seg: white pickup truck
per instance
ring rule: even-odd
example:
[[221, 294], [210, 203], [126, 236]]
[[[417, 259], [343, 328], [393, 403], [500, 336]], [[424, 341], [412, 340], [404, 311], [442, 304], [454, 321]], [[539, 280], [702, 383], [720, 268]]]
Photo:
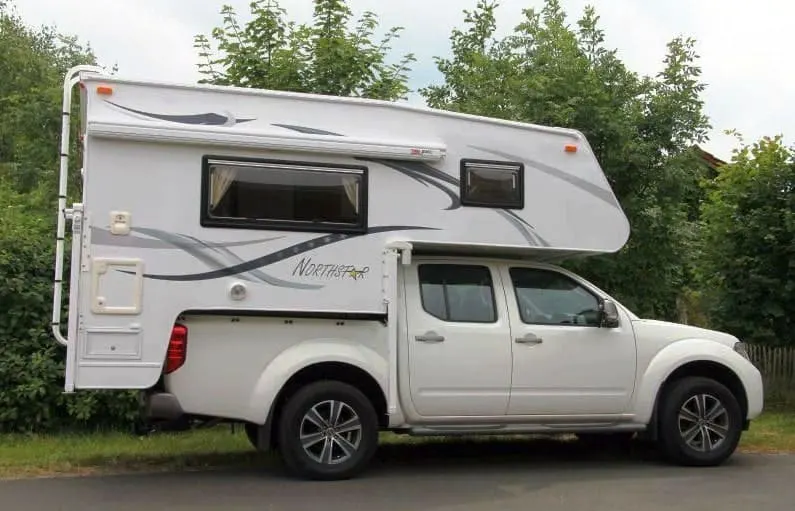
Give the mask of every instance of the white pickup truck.
[[[390, 379], [388, 330], [376, 320], [240, 317], [232, 325], [228, 318], [184, 316], [176, 330], [179, 343], [170, 350], [176, 359], [160, 390], [149, 395], [150, 410], [157, 416], [177, 418], [186, 410], [212, 410], [213, 415], [229, 415], [246, 406], [251, 387], [268, 395], [257, 421], [247, 423], [247, 435], [258, 448], [277, 448], [291, 470], [312, 478], [347, 478], [365, 467], [376, 449], [379, 431], [389, 430], [416, 435], [544, 433], [600, 434], [630, 436], [638, 432], [657, 440], [664, 453], [673, 461], [693, 465], [717, 465], [731, 455], [748, 423], [761, 412], [763, 400], [761, 375], [748, 360], [741, 342], [730, 335], [683, 325], [640, 319], [588, 282], [558, 267], [510, 260], [419, 257], [399, 271], [396, 406], [388, 410]], [[279, 380], [262, 379], [265, 368]]]
[[[65, 389], [138, 389], [147, 420], [208, 419], [243, 423], [256, 448], [277, 450], [293, 473], [316, 479], [349, 478], [365, 468], [376, 450], [381, 430], [416, 435], [564, 433], [626, 437], [639, 433], [656, 441], [671, 460], [688, 465], [716, 465], [732, 454], [744, 429], [763, 409], [762, 379], [738, 339], [728, 334], [637, 317], [599, 288], [560, 267], [562, 259], [618, 252], [630, 236], [628, 222], [585, 137], [575, 130], [533, 125], [377, 101], [203, 85], [163, 84], [103, 75], [100, 69], [80, 66], [66, 75], [53, 307], [53, 336], [66, 347]], [[72, 91], [80, 84], [83, 198], [66, 207]], [[72, 222], [69, 276], [64, 278], [65, 222]], [[61, 322], [62, 284], [69, 283], [66, 333]]]

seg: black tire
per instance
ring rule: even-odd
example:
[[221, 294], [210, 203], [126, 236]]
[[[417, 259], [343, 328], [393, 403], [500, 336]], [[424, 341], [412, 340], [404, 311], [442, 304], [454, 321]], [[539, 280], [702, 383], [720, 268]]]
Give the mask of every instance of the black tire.
[[[735, 396], [721, 383], [705, 377], [687, 377], [674, 382], [662, 397], [659, 409], [659, 429], [658, 440], [662, 453], [672, 463], [687, 466], [718, 466], [727, 460], [734, 452], [739, 442], [743, 426], [741, 409]], [[693, 400], [703, 395], [707, 396], [706, 408], [709, 412], [717, 402], [724, 407], [725, 412], [715, 419], [714, 424], [709, 424], [698, 428], [696, 418], [680, 419], [680, 411], [687, 402], [689, 407], [698, 405]], [[698, 429], [693, 438], [693, 443], [709, 446], [703, 451], [685, 440], [685, 434], [696, 430], [692, 428]], [[719, 427], [724, 436], [720, 443], [714, 442], [720, 438], [714, 428]], [[703, 442], [705, 432], [711, 442]]]
[[[379, 429], [376, 413], [372, 404], [363, 393], [351, 385], [336, 381], [318, 381], [302, 388], [289, 398], [279, 418], [279, 452], [289, 472], [302, 478], [317, 480], [337, 480], [348, 479], [362, 472], [369, 464], [377, 449]], [[304, 417], [317, 405], [322, 416], [330, 407], [325, 402], [332, 401], [344, 404], [340, 418], [340, 423], [346, 422], [353, 414], [357, 415], [361, 427], [359, 431], [342, 432], [351, 443], [347, 450], [351, 453], [348, 458], [342, 461], [336, 460], [332, 463], [322, 462], [310, 455], [303, 447], [300, 436], [302, 432], [318, 435], [323, 435], [323, 430]], [[333, 435], [329, 438], [323, 437], [310, 447], [315, 455], [329, 452], [323, 449], [330, 444], [332, 454], [345, 455], [341, 437]], [[356, 450], [349, 448], [355, 444]]]

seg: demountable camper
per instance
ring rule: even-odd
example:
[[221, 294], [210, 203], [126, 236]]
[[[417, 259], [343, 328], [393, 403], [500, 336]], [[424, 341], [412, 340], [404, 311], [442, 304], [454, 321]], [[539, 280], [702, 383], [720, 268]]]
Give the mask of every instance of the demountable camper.
[[[105, 75], [95, 68], [78, 67], [65, 78], [64, 115], [68, 122], [73, 85], [80, 84], [83, 198], [66, 208], [69, 123], [64, 121], [53, 325], [55, 336], [67, 346], [66, 390], [107, 388], [142, 389], [149, 416], [195, 415], [245, 422], [255, 445], [290, 441], [283, 414], [301, 409], [306, 385], [329, 380], [359, 389], [373, 407], [365, 412], [357, 396], [339, 402], [360, 418], [371, 412], [381, 429], [443, 432], [475, 423], [531, 427], [522, 410], [511, 412], [511, 402], [546, 415], [589, 415], [633, 431], [649, 421], [631, 419], [637, 366], [631, 314], [594, 287], [563, 271], [522, 277], [548, 279], [537, 288], [575, 292], [577, 297], [527, 298], [527, 310], [567, 328], [589, 326], [618, 343], [584, 351], [591, 357], [579, 366], [573, 353], [535, 351], [550, 369], [566, 376], [557, 387], [577, 392], [588, 386], [587, 370], [592, 369], [591, 391], [567, 398], [518, 397], [510, 382], [522, 380], [512, 340], [521, 329], [511, 317], [507, 282], [518, 285], [513, 273], [503, 274], [494, 261], [531, 261], [538, 266], [571, 256], [615, 252], [628, 241], [629, 224], [585, 137], [579, 132], [369, 100], [214, 86], [160, 84]], [[290, 466], [315, 477], [343, 477], [363, 465], [369, 447], [346, 461], [331, 462], [334, 453], [325, 450], [315, 459], [281, 447]], [[65, 223], [69, 219], [73, 230], [67, 336], [62, 334], [60, 313]], [[353, 451], [372, 442], [372, 431], [360, 431], [359, 443], [333, 436], [328, 427], [322, 449]], [[754, 388], [748, 390], [746, 415], [754, 415], [760, 405]], [[743, 385], [757, 385], [752, 367], [738, 368]], [[560, 299], [584, 310], [545, 311]], [[319, 392], [333, 402], [339, 394], [333, 387]], [[448, 264], [416, 266], [419, 257]], [[735, 369], [741, 357], [728, 347]], [[416, 339], [430, 351], [418, 353]]]
[[[628, 223], [585, 138], [575, 131], [542, 127], [364, 100], [248, 90], [160, 85], [83, 73], [84, 189], [81, 215], [84, 238], [78, 300], [85, 341], [80, 352], [71, 354], [68, 386], [146, 388], [158, 381], [172, 324], [184, 311], [271, 311], [386, 315], [382, 263], [384, 247], [391, 241], [406, 241], [421, 247], [456, 250], [510, 251], [543, 257], [619, 250], [628, 238]], [[233, 280], [248, 285], [245, 297], [229, 295]]]

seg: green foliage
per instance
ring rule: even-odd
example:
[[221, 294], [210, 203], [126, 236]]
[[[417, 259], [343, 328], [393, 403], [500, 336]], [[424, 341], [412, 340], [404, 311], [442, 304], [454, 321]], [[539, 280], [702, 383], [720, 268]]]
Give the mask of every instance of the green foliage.
[[50, 330], [50, 323], [54, 252], [53, 240], [54, 226], [50, 220], [48, 196], [37, 188], [25, 194], [18, 193], [5, 181], [0, 180], [0, 274], [2, 281], [0, 288], [0, 365], [0, 431], [30, 431], [120, 425], [132, 421], [136, 407], [131, 395], [124, 393], [97, 393], [87, 392], [69, 396], [62, 394], [65, 350], [53, 340]]
[[731, 162], [719, 170], [719, 174], [708, 186], [709, 194], [703, 209], [703, 243], [700, 260], [700, 277], [703, 282], [712, 324], [750, 342], [783, 345], [795, 345], [795, 149], [783, 146], [781, 136], [764, 138], [735, 152]]
[[128, 423], [136, 406], [129, 394], [109, 393], [86, 393], [70, 396], [63, 395], [64, 351], [51, 336], [50, 326], [54, 253], [55, 207], [61, 117], [60, 113], [63, 76], [68, 68], [81, 63], [93, 63], [94, 57], [73, 38], [66, 37], [47, 27], [37, 30], [26, 27], [7, 2], [0, 2], [0, 99], [0, 312], [0, 430], [28, 431], [91, 425], [95, 427]]
[[398, 62], [387, 64], [386, 59], [392, 41], [399, 35], [400, 27], [390, 28], [379, 42], [374, 42], [373, 37], [378, 25], [377, 15], [366, 11], [353, 27], [349, 27], [353, 15], [344, 0], [314, 0], [313, 24], [299, 24], [286, 20], [286, 10], [280, 7], [276, 0], [255, 0], [250, 4], [252, 19], [242, 27], [233, 8], [227, 4], [222, 8], [223, 26], [212, 30], [211, 36], [216, 42], [220, 56], [215, 56], [206, 35], [195, 36], [195, 45], [202, 60], [198, 67], [208, 83], [343, 96], [354, 96], [390, 100], [402, 98], [408, 93], [407, 74], [409, 64], [415, 60], [412, 54], [403, 55]]
[[480, 0], [474, 11], [465, 11], [465, 28], [452, 30], [452, 58], [435, 60], [445, 82], [420, 90], [430, 106], [434, 107], [527, 122], [576, 128], [586, 135], [632, 225], [632, 237], [620, 253], [571, 265], [611, 291], [639, 314], [674, 319], [677, 300], [689, 278], [690, 266], [688, 246], [693, 234], [692, 215], [700, 198], [698, 184], [704, 171], [691, 147], [703, 140], [710, 124], [702, 111], [700, 75], [691, 39], [675, 38], [669, 43], [663, 69], [656, 77], [641, 77], [626, 68], [614, 51], [604, 47], [604, 36], [593, 8], [586, 8], [576, 27], [567, 26], [565, 14], [557, 0], [547, 0], [541, 10], [524, 9], [522, 20], [506, 38], [494, 39], [496, 2]]
[[[0, 6], [0, 112], [0, 162], [4, 163], [3, 174], [19, 191], [29, 191], [42, 182], [54, 190], [57, 186], [57, 165], [61, 120], [60, 114], [63, 78], [66, 71], [74, 65], [96, 63], [90, 48], [79, 45], [76, 38], [62, 35], [51, 27], [43, 27], [36, 30], [26, 26], [17, 14], [5, 1]], [[78, 148], [74, 142], [73, 151]]]

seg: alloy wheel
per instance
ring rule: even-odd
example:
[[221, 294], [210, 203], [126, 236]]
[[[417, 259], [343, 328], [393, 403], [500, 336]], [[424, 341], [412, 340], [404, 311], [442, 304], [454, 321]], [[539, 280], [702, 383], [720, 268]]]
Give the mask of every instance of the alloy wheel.
[[304, 452], [313, 460], [322, 464], [333, 465], [343, 463], [351, 458], [359, 448], [362, 440], [362, 426], [360, 418], [351, 406], [339, 400], [325, 400], [314, 405], [303, 416], [300, 426], [299, 439]]
[[682, 405], [678, 414], [678, 421], [679, 433], [686, 444], [694, 450], [702, 452], [710, 452], [720, 447], [729, 435], [729, 414], [724, 404], [717, 398], [710, 394], [697, 394], [688, 398]]

